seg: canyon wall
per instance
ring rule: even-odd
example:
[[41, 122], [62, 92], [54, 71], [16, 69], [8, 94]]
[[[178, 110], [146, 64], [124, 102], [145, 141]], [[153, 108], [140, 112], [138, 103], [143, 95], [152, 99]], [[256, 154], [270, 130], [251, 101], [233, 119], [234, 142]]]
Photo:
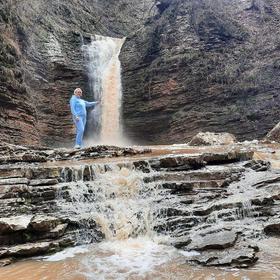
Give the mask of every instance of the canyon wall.
[[68, 102], [74, 88], [80, 86], [85, 90], [87, 100], [92, 98], [88, 85], [87, 62], [81, 47], [90, 41], [90, 33], [120, 38], [127, 37], [121, 53], [123, 88], [123, 115], [125, 132], [130, 138], [139, 143], [170, 143], [187, 141], [198, 131], [226, 131], [236, 134], [239, 139], [247, 139], [260, 138], [278, 122], [279, 100], [280, 39], [279, 30], [280, 4], [275, 0], [250, 0], [244, 1], [208, 0], [120, 1], [83, 0], [57, 1], [26, 1], [8, 0], [0, 2], [0, 72], [0, 140], [13, 143], [36, 144], [55, 146], [66, 146], [73, 142], [74, 132]]
[[87, 99], [92, 99], [93, 93], [89, 92], [87, 66], [87, 62], [82, 50], [82, 44], [90, 42], [90, 34], [101, 34], [106, 36], [121, 37], [129, 33], [144, 20], [146, 11], [154, 5], [153, 1], [142, 1], [138, 4], [125, 1], [91, 1], [87, 0], [71, 1], [13, 1], [8, 0], [0, 2], [1, 51], [0, 56], [1, 67], [0, 100], [0, 140], [20, 144], [42, 144], [52, 146], [67, 146], [72, 143], [75, 131], [73, 126], [69, 108], [69, 100], [74, 89], [79, 86], [83, 88]]
[[160, 13], [135, 36], [127, 40], [126, 47], [123, 52], [124, 70], [123, 80], [124, 86], [124, 120], [129, 134], [136, 139], [157, 143], [180, 142], [187, 140], [199, 131], [233, 132], [240, 140], [260, 138], [279, 121], [279, 57], [279, 28], [280, 6], [279, 1], [200, 0], [202, 1], [163, 1], [159, 7]]

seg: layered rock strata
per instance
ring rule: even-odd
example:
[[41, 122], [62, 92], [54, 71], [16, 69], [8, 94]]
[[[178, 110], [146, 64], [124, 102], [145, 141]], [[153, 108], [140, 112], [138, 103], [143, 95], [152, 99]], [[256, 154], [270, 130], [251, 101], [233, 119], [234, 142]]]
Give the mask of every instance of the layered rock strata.
[[174, 1], [159, 1], [159, 14], [146, 24], [139, 34], [127, 39], [122, 55], [124, 71], [124, 119], [128, 134], [133, 138], [156, 143], [180, 143], [188, 141], [198, 132], [203, 131], [233, 133], [240, 140], [249, 140], [261, 138], [278, 122], [279, 98], [278, 90], [279, 86], [279, 50], [278, 46], [280, 5], [277, 0], [262, 1], [240, 0], [227, 1], [221, 0], [213, 0], [191, 1], [178, 0]]
[[[200, 252], [186, 261], [207, 265], [229, 265], [237, 267], [248, 267], [258, 260], [258, 242], [265, 238], [279, 235], [279, 214], [280, 200], [279, 185], [280, 179], [277, 171], [270, 170], [270, 163], [260, 160], [253, 160], [253, 150], [238, 145], [229, 146], [226, 150], [206, 153], [202, 151], [191, 154], [182, 153], [173, 155], [167, 153], [156, 156], [146, 153], [142, 150], [124, 149], [113, 147], [97, 147], [78, 151], [68, 150], [33, 149], [8, 145], [2, 148], [0, 171], [0, 209], [1, 213], [0, 226], [0, 256], [5, 264], [18, 258], [51, 253], [65, 247], [86, 242], [97, 242], [105, 238], [105, 234], [98, 220], [78, 212], [65, 212], [64, 204], [71, 204], [75, 210], [81, 203], [96, 203], [96, 194], [93, 187], [98, 172], [109, 173], [113, 170], [125, 168], [125, 173], [134, 172], [141, 174], [143, 182], [149, 188], [150, 184], [163, 192], [161, 199], [176, 198], [177, 204], [159, 211], [153, 225], [153, 231], [171, 236], [170, 243], [177, 248], [190, 251]], [[71, 191], [79, 190], [82, 197], [81, 202], [71, 196]], [[137, 157], [116, 158], [130, 154]], [[98, 162], [102, 157], [106, 157], [106, 163]], [[8, 158], [7, 153], [20, 156]], [[112, 193], [109, 199], [115, 199]]]
[[225, 131], [235, 134], [239, 139], [249, 139], [262, 138], [278, 121], [279, 103], [279, 44], [278, 40], [280, 7], [277, 0], [262, 1], [240, 0], [227, 1], [219, 0], [132, 1], [123, 0], [119, 1], [84, 0], [72, 1], [22, 1], [15, 0], [0, 2], [0, 63], [0, 140], [21, 144], [43, 144], [61, 146], [67, 146], [73, 141], [74, 130], [68, 104], [69, 99], [75, 87], [79, 86], [83, 88], [88, 99], [93, 96], [88, 85], [87, 58], [82, 49], [82, 45], [90, 42], [91, 34], [122, 38], [127, 37], [120, 56], [123, 68], [123, 112], [125, 133], [132, 139], [139, 143], [180, 143], [189, 141], [193, 135], [200, 131], [220, 132]]

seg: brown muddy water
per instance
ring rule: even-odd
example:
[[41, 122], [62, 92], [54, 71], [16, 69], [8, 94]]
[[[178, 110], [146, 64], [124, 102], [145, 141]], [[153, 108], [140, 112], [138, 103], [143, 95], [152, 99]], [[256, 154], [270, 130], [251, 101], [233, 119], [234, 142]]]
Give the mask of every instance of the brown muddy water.
[[199, 280], [280, 280], [280, 239], [272, 238], [259, 243], [262, 252], [259, 256], [259, 262], [252, 268], [248, 269], [220, 268], [204, 267], [193, 265], [193, 266], [186, 263], [187, 254], [182, 251], [161, 244], [143, 237], [144, 238], [131, 239], [120, 241], [105, 241], [100, 244], [66, 249], [65, 251], [40, 259], [24, 260], [0, 269], [0, 279], [11, 280], [96, 280], [102, 279], [107, 280], [115, 279], [118, 280], [184, 280], [186, 279]]

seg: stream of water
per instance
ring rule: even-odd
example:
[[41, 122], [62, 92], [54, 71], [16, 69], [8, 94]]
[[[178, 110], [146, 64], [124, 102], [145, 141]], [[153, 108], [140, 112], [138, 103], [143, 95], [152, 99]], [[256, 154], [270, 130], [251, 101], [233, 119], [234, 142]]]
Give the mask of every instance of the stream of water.
[[88, 133], [89, 135], [88, 144], [98, 143], [103, 144], [110, 144], [119, 145], [124, 143], [122, 131], [121, 113], [122, 99], [121, 70], [121, 66], [119, 58], [120, 50], [126, 38], [122, 39], [100, 36], [92, 36], [92, 40], [91, 44], [83, 46], [85, 54], [88, 59], [88, 63], [89, 85], [93, 96], [95, 100], [100, 100], [101, 104], [97, 106], [89, 115], [88, 124]]

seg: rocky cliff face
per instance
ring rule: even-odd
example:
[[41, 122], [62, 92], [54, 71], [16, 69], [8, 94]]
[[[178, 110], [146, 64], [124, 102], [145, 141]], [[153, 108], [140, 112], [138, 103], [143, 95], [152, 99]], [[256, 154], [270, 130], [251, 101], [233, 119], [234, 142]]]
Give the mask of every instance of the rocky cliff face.
[[22, 1], [11, 0], [1, 1], [0, 24], [1, 32], [0, 49], [1, 72], [0, 95], [0, 139], [15, 143], [58, 145], [65, 145], [72, 140], [74, 132], [68, 105], [68, 101], [74, 88], [81, 85], [90, 97], [86, 67], [86, 60], [81, 49], [82, 44], [90, 40], [90, 34], [98, 34], [115, 37], [127, 37], [121, 56], [123, 66], [124, 116], [124, 126], [127, 134], [134, 140], [147, 143], [168, 143], [186, 141], [199, 130], [216, 131], [226, 131], [236, 134], [240, 139], [261, 137], [278, 122], [279, 102], [279, 27], [280, 5], [277, 0], [261, 1], [250, 0], [242, 1], [207, 0], [195, 1], [172, 0], [118, 1], [85, 0], [73, 1]]
[[140, 4], [134, 3], [130, 4], [125, 1], [92, 1], [83, 0], [66, 2], [56, 1], [48, 2], [42, 1], [9, 1], [1, 2], [0, 26], [1, 30], [1, 79], [0, 104], [1, 108], [0, 139], [9, 142], [31, 144], [43, 144], [60, 146], [65, 146], [68, 142], [72, 142], [74, 131], [68, 103], [74, 89], [79, 86], [83, 88], [89, 97], [92, 96], [88, 89], [87, 62], [82, 50], [82, 45], [90, 41], [90, 34], [101, 34], [107, 36], [122, 37], [136, 28], [143, 20], [153, 1], [145, 1]]
[[[279, 18], [280, 6], [278, 1], [229, 1], [217, 0], [211, 1], [204, 0], [200, 1], [161, 1], [160, 12], [138, 35], [128, 40], [123, 52], [124, 70], [124, 96], [125, 122], [129, 133], [132, 137], [146, 139], [151, 142], [181, 142], [188, 139], [198, 131], [225, 131], [233, 133], [240, 139], [261, 137], [278, 122], [279, 100]], [[130, 52], [134, 45], [136, 53]]]

